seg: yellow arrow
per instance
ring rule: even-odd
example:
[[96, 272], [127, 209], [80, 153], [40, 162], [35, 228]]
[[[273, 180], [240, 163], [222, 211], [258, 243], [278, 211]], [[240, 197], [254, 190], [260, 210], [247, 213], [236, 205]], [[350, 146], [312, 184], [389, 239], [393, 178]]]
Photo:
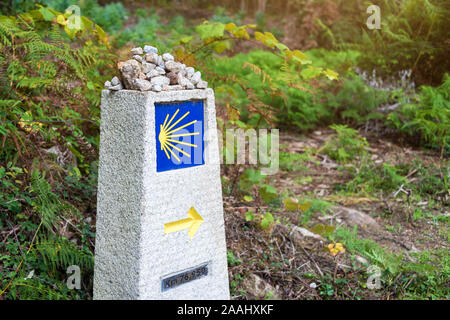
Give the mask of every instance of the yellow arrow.
[[204, 220], [192, 206], [187, 213], [189, 218], [180, 220], [173, 222], [168, 223], [164, 225], [164, 233], [166, 234], [182, 230], [189, 228], [188, 234], [191, 240], [192, 240], [198, 229]]

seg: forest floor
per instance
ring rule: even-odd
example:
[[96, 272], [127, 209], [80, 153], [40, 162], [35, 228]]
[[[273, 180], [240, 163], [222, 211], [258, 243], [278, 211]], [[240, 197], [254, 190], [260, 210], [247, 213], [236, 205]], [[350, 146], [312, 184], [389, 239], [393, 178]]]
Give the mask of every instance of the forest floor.
[[[280, 133], [280, 169], [277, 174], [269, 177], [270, 183], [283, 195], [301, 199], [309, 199], [311, 206], [305, 211], [289, 212], [281, 205], [269, 207], [257, 201], [247, 202], [233, 196], [225, 196], [224, 203], [230, 281], [233, 299], [393, 299], [415, 297], [413, 286], [417, 276], [423, 276], [421, 272], [408, 278], [404, 265], [433, 264], [433, 256], [438, 253], [437, 260], [447, 269], [450, 233], [448, 227], [450, 213], [445, 204], [449, 193], [430, 196], [414, 195], [412, 190], [404, 186], [388, 193], [378, 189], [371, 194], [360, 192], [343, 192], [344, 187], [355, 177], [346, 168], [355, 168], [355, 164], [344, 165], [337, 163], [318, 151], [328, 140], [334, 138], [332, 129], [324, 128], [307, 135]], [[428, 168], [438, 168], [440, 162], [439, 155], [428, 151], [416, 150], [377, 138], [368, 138], [370, 160], [375, 166], [385, 164], [406, 167], [405, 184], [424, 184], [423, 169]], [[246, 213], [251, 212], [257, 216], [267, 211], [272, 212], [275, 221], [270, 228], [262, 229], [255, 220], [246, 219]], [[381, 289], [368, 289], [367, 279], [375, 272], [368, 267], [373, 264], [381, 265]], [[324, 248], [334, 241], [330, 239], [342, 242], [347, 251], [334, 256]], [[331, 226], [334, 236], [317, 232], [317, 226]], [[450, 283], [447, 278], [443, 290], [449, 294]], [[297, 155], [289, 158], [290, 161], [282, 161], [286, 154]], [[384, 178], [373, 176], [373, 180]], [[356, 227], [356, 235], [351, 232]], [[443, 252], [444, 258], [439, 256]]]

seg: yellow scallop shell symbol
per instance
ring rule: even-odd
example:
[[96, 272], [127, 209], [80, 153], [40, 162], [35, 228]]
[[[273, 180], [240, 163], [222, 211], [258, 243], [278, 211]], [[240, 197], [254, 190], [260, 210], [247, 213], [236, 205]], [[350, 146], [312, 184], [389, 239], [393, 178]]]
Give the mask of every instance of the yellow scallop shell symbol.
[[170, 159], [169, 151], [177, 161], [182, 162], [173, 150], [174, 149], [180, 152], [188, 157], [191, 157], [188, 153], [174, 145], [173, 143], [194, 147], [198, 147], [197, 145], [189, 143], [183, 141], [179, 141], [174, 139], [175, 138], [186, 136], [191, 136], [198, 135], [200, 132], [185, 133], [175, 134], [180, 130], [185, 128], [197, 122], [197, 120], [192, 121], [186, 124], [176, 127], [175, 126], [181, 122], [190, 112], [187, 112], [172, 124], [174, 120], [180, 109], [177, 109], [168, 122], [169, 114], [167, 114], [164, 122], [160, 127], [160, 132], [158, 138], [161, 145], [161, 148], [165, 153], [168, 159]]

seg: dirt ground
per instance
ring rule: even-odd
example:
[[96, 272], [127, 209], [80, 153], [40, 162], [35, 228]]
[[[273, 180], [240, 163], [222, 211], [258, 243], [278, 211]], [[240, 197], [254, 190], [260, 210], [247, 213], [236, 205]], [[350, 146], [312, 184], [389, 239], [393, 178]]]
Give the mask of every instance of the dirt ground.
[[[414, 221], [411, 211], [416, 208], [427, 208], [429, 201], [410, 203], [409, 198], [401, 195], [411, 191], [400, 189], [389, 194], [365, 195], [336, 195], [336, 185], [347, 183], [351, 179], [342, 170], [342, 166], [324, 155], [313, 152], [307, 161], [289, 171], [280, 170], [276, 175], [270, 177], [270, 182], [280, 193], [299, 198], [306, 195], [332, 203], [331, 207], [322, 212], [313, 212], [307, 223], [302, 223], [302, 212], [288, 212], [282, 205], [278, 210], [253, 202], [246, 202], [233, 195], [224, 198], [226, 232], [229, 257], [229, 273], [233, 299], [398, 299], [398, 292], [390, 286], [377, 290], [370, 290], [364, 287], [368, 277], [367, 267], [371, 262], [348, 250], [334, 258], [325, 248], [331, 241], [317, 234], [304, 235], [304, 230], [312, 231], [313, 226], [319, 224], [352, 228], [358, 226], [358, 238], [371, 239], [390, 252], [403, 254], [404, 258], [414, 261], [409, 253], [437, 249], [450, 249], [448, 238], [448, 225], [440, 220], [426, 219]], [[419, 158], [425, 166], [439, 163], [439, 154], [401, 146], [389, 141], [368, 136], [370, 158], [376, 163], [410, 163]], [[280, 133], [280, 151], [299, 154], [318, 149], [330, 138], [334, 131], [324, 128], [309, 134]], [[246, 220], [245, 212], [263, 213], [270, 210], [274, 215], [276, 222], [269, 230], [261, 229], [256, 222]], [[438, 206], [427, 210], [437, 216], [446, 216], [450, 214], [448, 207]], [[415, 170], [411, 170], [406, 177], [411, 181], [417, 179]]]

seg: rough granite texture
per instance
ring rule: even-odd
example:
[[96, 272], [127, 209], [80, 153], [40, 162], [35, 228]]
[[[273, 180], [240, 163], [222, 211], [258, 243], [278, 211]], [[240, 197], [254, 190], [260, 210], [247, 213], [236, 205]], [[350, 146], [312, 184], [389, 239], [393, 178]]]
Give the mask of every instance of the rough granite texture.
[[[230, 299], [229, 289], [219, 161], [219, 155], [216, 126], [214, 94], [212, 89], [157, 92], [142, 92], [130, 90], [113, 91], [103, 90], [102, 95], [97, 227], [94, 279], [94, 299]], [[156, 148], [154, 103], [174, 102], [189, 100], [204, 100], [205, 160], [205, 165], [156, 173]], [[162, 293], [161, 284], [162, 279], [204, 263], [209, 263], [209, 276], [183, 284]], [[205, 219], [191, 242], [186, 230], [164, 234], [164, 224], [186, 218], [191, 205]]]

